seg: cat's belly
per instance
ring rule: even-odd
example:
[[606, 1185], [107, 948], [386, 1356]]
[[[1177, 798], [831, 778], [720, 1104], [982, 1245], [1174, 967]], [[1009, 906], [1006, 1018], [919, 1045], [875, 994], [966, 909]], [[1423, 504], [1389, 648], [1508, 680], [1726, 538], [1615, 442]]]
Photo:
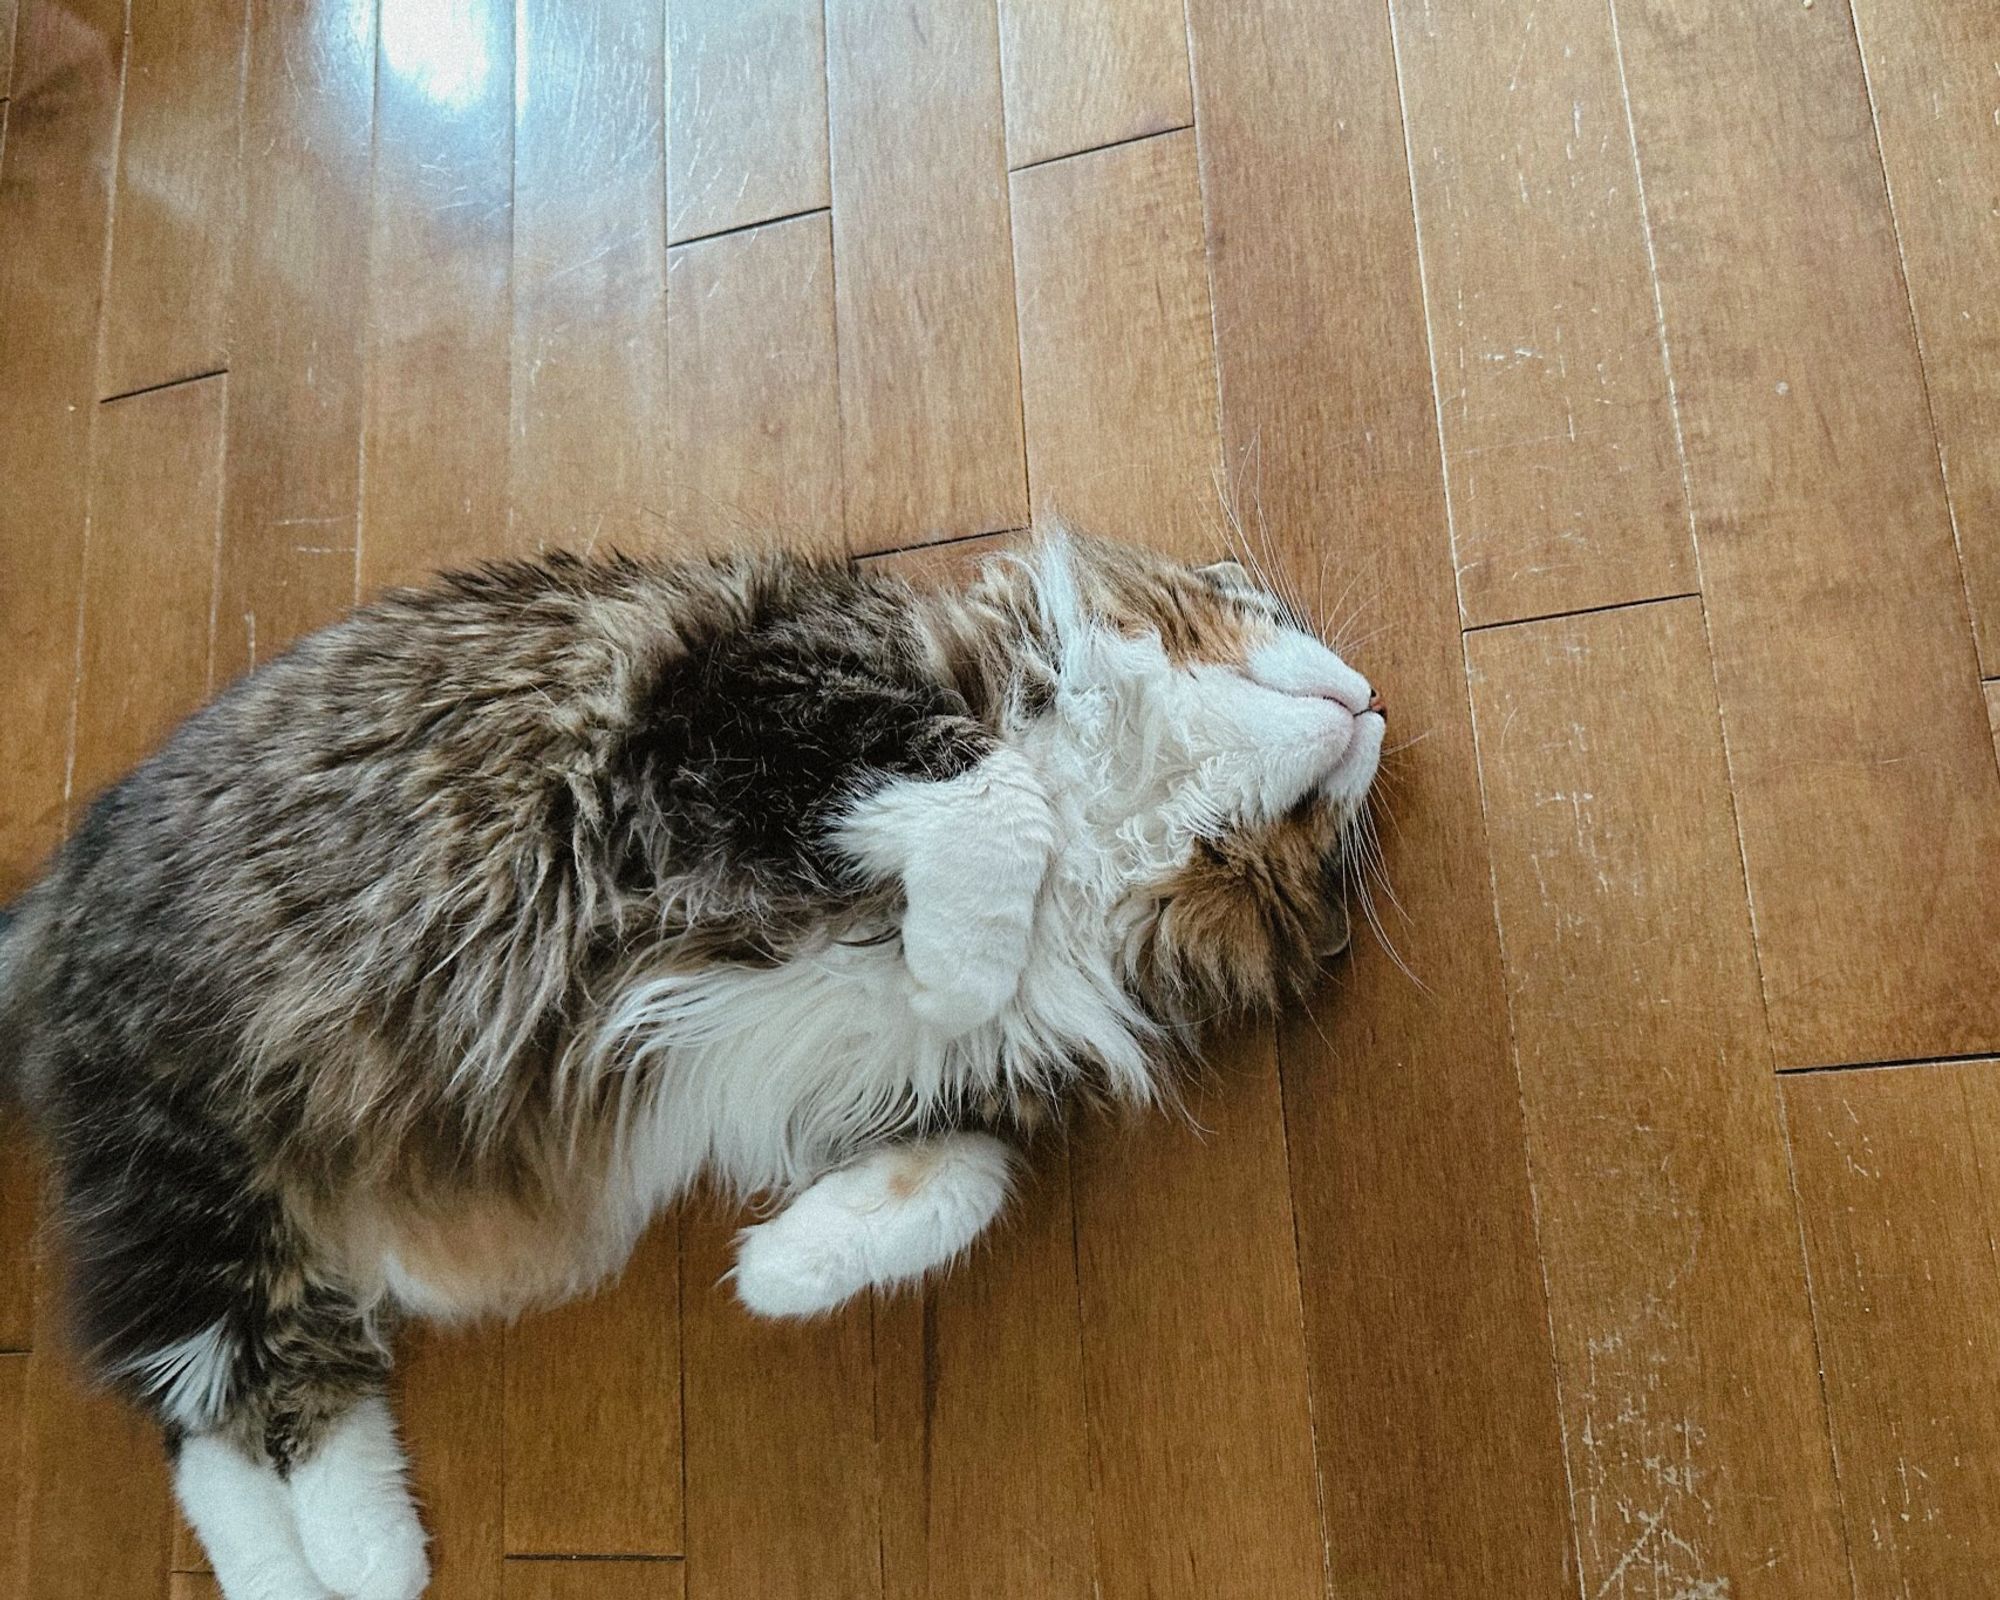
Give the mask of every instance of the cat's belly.
[[622, 1226], [622, 1215], [607, 1214], [599, 1194], [578, 1192], [572, 1203], [536, 1209], [492, 1195], [420, 1206], [375, 1202], [356, 1214], [343, 1244], [363, 1299], [386, 1299], [407, 1315], [447, 1322], [510, 1316], [534, 1306], [558, 1303], [594, 1288], [624, 1264], [639, 1230]]

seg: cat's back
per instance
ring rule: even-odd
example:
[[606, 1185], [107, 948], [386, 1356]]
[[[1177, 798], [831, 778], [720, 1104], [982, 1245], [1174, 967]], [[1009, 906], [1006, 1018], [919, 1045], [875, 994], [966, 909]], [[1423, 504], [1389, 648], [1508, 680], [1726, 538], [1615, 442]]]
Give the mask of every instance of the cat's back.
[[526, 929], [577, 940], [605, 910], [601, 867], [616, 851], [625, 746], [663, 672], [711, 638], [773, 606], [848, 581], [840, 574], [783, 555], [704, 562], [588, 561], [563, 556], [492, 565], [386, 595], [299, 642], [188, 718], [148, 760], [94, 802], [22, 913], [59, 950], [69, 989], [81, 995], [111, 980], [203, 1009], [241, 1009], [244, 990], [257, 984], [319, 989], [344, 1004], [419, 992], [432, 968], [451, 967], [460, 941], [506, 941]]

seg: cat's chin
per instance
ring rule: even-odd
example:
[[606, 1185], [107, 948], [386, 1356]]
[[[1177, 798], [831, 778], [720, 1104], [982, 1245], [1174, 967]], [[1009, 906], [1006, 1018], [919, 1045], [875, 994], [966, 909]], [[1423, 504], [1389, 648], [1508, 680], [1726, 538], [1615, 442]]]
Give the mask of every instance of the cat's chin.
[[1369, 711], [1356, 718], [1354, 734], [1321, 782], [1321, 791], [1329, 801], [1343, 808], [1357, 808], [1364, 799], [1378, 772], [1386, 729], [1386, 720], [1380, 712]]

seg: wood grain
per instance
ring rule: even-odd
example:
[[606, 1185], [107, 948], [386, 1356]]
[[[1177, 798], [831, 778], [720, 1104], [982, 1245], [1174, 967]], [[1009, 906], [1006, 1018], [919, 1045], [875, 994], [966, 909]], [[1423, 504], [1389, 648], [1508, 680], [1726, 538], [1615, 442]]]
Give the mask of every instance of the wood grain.
[[80, 808], [149, 753], [206, 698], [215, 553], [219, 529], [227, 378], [217, 376], [112, 402], [101, 407], [93, 440], [90, 531], [85, 564], [85, 596], [79, 654], [73, 791]]
[[1036, 518], [1062, 517], [1091, 532], [1145, 541], [1214, 559], [1225, 551], [1216, 497], [1221, 461], [1202, 211], [1194, 134], [1178, 132], [1033, 168], [1012, 176], [1023, 391], [1032, 505]]
[[675, 243], [829, 205], [824, 13], [820, 0], [667, 0], [668, 98], [666, 193], [668, 238]]
[[510, 418], [513, 94], [513, 6], [506, 0], [473, 0], [446, 8], [384, 6], [378, 44], [367, 339], [367, 400], [359, 577], [364, 593], [506, 551], [506, 463]]
[[21, 1514], [29, 1499], [29, 1483], [24, 1456], [27, 1442], [29, 1354], [22, 1352], [0, 1353], [0, 1509], [0, 1565], [0, 1596], [10, 1600], [23, 1600], [26, 1585], [22, 1546], [26, 1525]]
[[1436, 6], [1397, 0], [1395, 17], [1463, 619], [1472, 626], [1686, 592], [1695, 588], [1694, 561], [1610, 12], [1591, 0], [1561, 0], [1525, 9]]
[[1859, 62], [1843, 6], [1718, 8], [1692, 28], [1677, 7], [1655, 0], [1618, 10], [1676, 374], [1718, 680], [1777, 1063], [1782, 1068], [1972, 1052], [2000, 1044], [2000, 897], [1990, 893], [1991, 863], [2000, 857], [2000, 778], [1988, 756], [1964, 601]]
[[1857, 1591], [1860, 1595], [1969, 1595], [1983, 1592], [2000, 1566], [2000, 1525], [1991, 1512], [2000, 1495], [2000, 1424], [1992, 1400], [2000, 1384], [2000, 1276], [1993, 1253], [2000, 1220], [1995, 1201], [2000, 1146], [1992, 1131], [2000, 1117], [2000, 1064], [1989, 1063], [1801, 1076], [1786, 1081], [1785, 1094]]
[[1093, 1128], [1075, 1151], [1078, 1267], [1083, 1313], [1099, 1592], [1106, 1597], [1215, 1594], [1246, 1597], [1319, 1593], [1325, 1559], [1314, 1458], [1312, 1413], [1279, 1085], [1268, 1037], [1221, 1051], [1213, 1089], [1189, 1097], [1193, 1126], [1165, 1118], [1127, 1129]]
[[903, 547], [932, 537], [986, 532], [1025, 525], [1027, 514], [997, 37], [993, 6], [980, 0], [943, 0], [919, 9], [888, 0], [832, 0], [827, 8], [830, 149], [848, 539], [855, 552]]
[[213, 678], [218, 687], [344, 611], [354, 598], [364, 380], [362, 319], [353, 312], [366, 296], [375, 44], [373, 27], [333, 8], [258, 5], [252, 8], [244, 112], [244, 215], [254, 221], [239, 238], [233, 284], [228, 461]]
[[226, 364], [228, 292], [238, 217], [239, 129], [248, 7], [245, 0], [169, 0], [132, 9], [114, 201], [113, 225], [97, 382], [99, 395], [114, 395], [221, 369]]
[[1846, 1562], [1808, 1301], [1699, 600], [1688, 599], [1474, 633], [1467, 641], [1498, 910], [1556, 1346], [1584, 1594], [1642, 1592], [1818, 1597], [1842, 1588]]
[[1287, 5], [1200, 2], [1190, 9], [1227, 465], [1253, 534], [1307, 586], [1307, 598], [1377, 635], [1356, 657], [1391, 703], [1393, 755], [1384, 781], [1386, 869], [1405, 914], [1384, 905], [1397, 948], [1422, 988], [1364, 933], [1310, 1022], [1288, 1026], [1280, 1037], [1286, 1127], [1332, 1592], [1525, 1597], [1576, 1593], [1550, 1339], [1530, 1212], [1518, 1086], [1508, 1047], [1499, 953], [1483, 885], [1488, 879], [1447, 530], [1391, 39], [1380, 9], [1353, 3], [1309, 19]]
[[1901, 264], [1920, 341], [1927, 389], [1984, 673], [2000, 676], [2000, 464], [1993, 446], [2000, 437], [2000, 311], [1990, 287], [2000, 275], [2000, 214], [1992, 203], [2000, 178], [2000, 121], [1996, 121], [1995, 62], [2000, 56], [2000, 18], [1983, 0], [1934, 0], [1929, 5], [1855, 0], [1855, 19], [1896, 220]]
[[1031, 1165], [1006, 1216], [968, 1262], [932, 1287], [923, 1326], [921, 1462], [928, 1596], [974, 1600], [1090, 1600], [1094, 1595], [1093, 1487], [1087, 1434], [1081, 1323], [1068, 1162], [1054, 1141], [1030, 1154]]
[[509, 1560], [506, 1564], [502, 1600], [680, 1600], [684, 1593], [684, 1567], [677, 1561], [596, 1561], [586, 1560]]
[[1059, 7], [1036, 0], [1000, 0], [1000, 17], [1008, 164], [1014, 168], [1190, 124], [1193, 118], [1185, 16], [1179, 0], [1077, 0]]
[[431, 1540], [432, 1579], [425, 1600], [493, 1600], [503, 1584], [506, 1419], [505, 1382], [506, 1331], [497, 1326], [463, 1330], [417, 1329], [399, 1342], [396, 1409], [412, 1468], [413, 1485]]
[[11, 1109], [0, 1116], [0, 1353], [23, 1351], [32, 1346], [34, 1269], [33, 1243], [41, 1177], [34, 1143], [20, 1111]]
[[664, 49], [660, 5], [630, 0], [579, 8], [552, 0], [526, 0], [518, 9], [513, 296], [513, 425], [510, 471], [515, 543], [524, 548], [649, 548], [658, 539], [665, 515], [664, 391], [666, 253], [660, 151], [664, 110]]
[[54, 1305], [45, 1304], [28, 1370], [27, 1495], [21, 1507], [24, 1530], [20, 1553], [28, 1583], [23, 1600], [103, 1600], [107, 1595], [155, 1600], [166, 1592], [171, 1538], [169, 1479], [157, 1431], [122, 1402], [91, 1392], [61, 1350], [62, 1338]]
[[[0, 379], [0, 414], [6, 418], [7, 466], [0, 473], [0, 552], [8, 580], [0, 584], [0, 635], [7, 639], [11, 671], [0, 715], [8, 757], [0, 783], [0, 903], [12, 899], [61, 836], [78, 598], [81, 576], [96, 329], [123, 44], [123, 4], [108, 0], [86, 5], [26, 0], [20, 11], [0, 189]], [[18, 1249], [20, 1236], [10, 1229], [6, 1247]]]
[[696, 550], [780, 545], [837, 553], [843, 546], [839, 385], [834, 337], [831, 227], [824, 212], [676, 247], [669, 253], [667, 426], [671, 467], [667, 504], [675, 549]]
[[227, 1600], [213, 1575], [204, 1573], [176, 1571], [170, 1575], [167, 1592], [168, 1600]]
[[509, 1328], [506, 1340], [505, 1550], [511, 1555], [676, 1555], [682, 1551], [682, 1438], [678, 1232], [671, 1222], [653, 1228], [616, 1282], [592, 1297], [523, 1319]]
[[861, 1597], [881, 1592], [879, 1481], [873, 1434], [874, 1367], [869, 1303], [864, 1299], [827, 1318], [796, 1325], [757, 1321], [741, 1309], [723, 1276], [732, 1261], [735, 1227], [750, 1218], [723, 1218], [707, 1202], [687, 1206], [683, 1336], [687, 1469], [687, 1587], [696, 1600], [728, 1600], [753, 1594], [763, 1600], [810, 1600], [822, 1594]]

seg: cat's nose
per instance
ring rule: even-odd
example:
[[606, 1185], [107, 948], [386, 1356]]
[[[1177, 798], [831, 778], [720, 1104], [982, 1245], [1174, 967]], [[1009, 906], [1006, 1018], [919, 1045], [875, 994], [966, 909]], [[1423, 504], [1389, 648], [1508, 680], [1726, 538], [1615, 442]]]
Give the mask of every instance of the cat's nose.
[[1365, 711], [1382, 715], [1386, 721], [1386, 702], [1378, 689], [1371, 692]]

